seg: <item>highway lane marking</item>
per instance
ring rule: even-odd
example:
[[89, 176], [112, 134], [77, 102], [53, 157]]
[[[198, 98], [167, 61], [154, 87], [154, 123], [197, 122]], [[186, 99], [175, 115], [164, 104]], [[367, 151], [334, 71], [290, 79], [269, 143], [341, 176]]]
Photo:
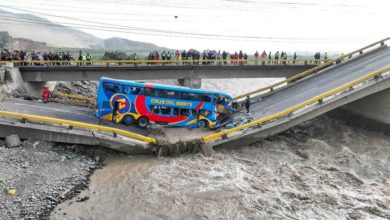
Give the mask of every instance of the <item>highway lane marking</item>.
[[65, 113], [76, 114], [86, 116], [90, 116], [82, 113], [79, 113], [71, 111], [62, 110], [56, 109], [45, 107], [37, 106], [29, 105], [21, 103], [15, 103], [15, 105], [26, 106], [32, 108], [38, 108], [47, 110], [52, 111], [62, 112]]

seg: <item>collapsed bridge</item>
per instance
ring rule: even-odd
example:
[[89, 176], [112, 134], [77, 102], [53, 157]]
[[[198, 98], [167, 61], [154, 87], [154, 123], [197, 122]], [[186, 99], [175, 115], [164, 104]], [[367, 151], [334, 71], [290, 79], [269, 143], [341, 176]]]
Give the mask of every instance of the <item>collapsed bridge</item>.
[[[223, 147], [229, 145], [239, 146], [253, 143], [263, 138], [283, 131], [304, 121], [309, 120], [328, 111], [360, 101], [366, 105], [372, 105], [372, 109], [366, 109], [362, 114], [375, 114], [374, 109], [390, 109], [390, 48], [385, 44], [390, 38], [386, 38], [333, 60], [293, 76], [276, 84], [236, 97], [237, 101], [249, 95], [252, 101], [251, 112], [255, 120], [249, 123], [233, 128], [207, 134], [201, 132], [195, 142], [211, 147]], [[16, 133], [22, 138], [34, 138], [50, 141], [92, 145], [100, 145], [128, 153], [144, 153], [156, 151], [156, 147], [164, 147], [164, 143], [146, 135], [145, 130], [133, 127], [126, 128], [108, 124], [104, 126], [98, 124], [98, 120], [86, 109], [77, 107], [55, 106], [55, 104], [47, 105], [35, 102], [8, 100], [2, 103], [6, 111], [0, 111], [2, 118], [0, 122], [0, 136], [5, 136]], [[381, 120], [385, 123], [390, 124], [390, 112], [378, 110], [377, 120]], [[380, 96], [383, 100], [370, 98], [373, 96]], [[368, 103], [367, 97], [371, 100], [376, 100], [376, 102]], [[358, 113], [360, 109], [355, 109]]]

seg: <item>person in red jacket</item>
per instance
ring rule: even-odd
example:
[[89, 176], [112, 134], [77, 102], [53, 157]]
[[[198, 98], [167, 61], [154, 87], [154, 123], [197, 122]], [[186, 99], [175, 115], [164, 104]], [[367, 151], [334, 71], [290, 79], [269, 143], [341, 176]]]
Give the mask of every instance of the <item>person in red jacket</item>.
[[43, 103], [47, 103], [49, 100], [50, 96], [50, 92], [47, 86], [44, 86], [42, 90], [42, 97]]

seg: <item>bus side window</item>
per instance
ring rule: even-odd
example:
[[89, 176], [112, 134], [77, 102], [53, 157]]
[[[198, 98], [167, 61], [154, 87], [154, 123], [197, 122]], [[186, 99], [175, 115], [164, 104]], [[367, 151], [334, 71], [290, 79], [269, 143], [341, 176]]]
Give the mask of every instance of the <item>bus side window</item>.
[[145, 96], [155, 96], [155, 89], [149, 88], [145, 88], [144, 91]]
[[105, 92], [114, 92], [112, 93], [116, 92], [114, 84], [108, 83], [103, 83], [103, 88]]
[[183, 92], [183, 99], [187, 100], [196, 101], [200, 101], [201, 99], [200, 95], [196, 93], [187, 92]]
[[160, 114], [158, 113], [160, 112], [158, 106], [152, 105], [149, 106], [152, 112], [152, 113], [156, 114]]
[[120, 92], [120, 85], [114, 85], [114, 88], [115, 92]]
[[162, 115], [171, 115], [171, 108], [169, 107], [164, 106], [160, 106], [160, 111]]
[[183, 116], [189, 116], [189, 109], [180, 109], [180, 115]]
[[193, 117], [198, 117], [198, 110], [194, 109], [191, 110], [192, 116]]
[[171, 91], [169, 90], [167, 91], [166, 92], [166, 98], [170, 98], [173, 99], [177, 98], [177, 95], [175, 91]]
[[160, 89], [156, 89], [155, 92], [157, 94], [154, 94], [158, 97], [164, 98], [168, 98], [168, 91]]
[[201, 101], [207, 102], [211, 102], [211, 97], [208, 95], [201, 95]]
[[132, 87], [126, 86], [122, 86], [123, 93], [127, 94], [130, 93], [131, 89], [130, 88]]
[[134, 95], [139, 95], [141, 92], [141, 88], [137, 87], [131, 87], [131, 94]]
[[174, 108], [173, 111], [173, 115], [178, 116], [180, 115], [180, 109], [178, 108]]

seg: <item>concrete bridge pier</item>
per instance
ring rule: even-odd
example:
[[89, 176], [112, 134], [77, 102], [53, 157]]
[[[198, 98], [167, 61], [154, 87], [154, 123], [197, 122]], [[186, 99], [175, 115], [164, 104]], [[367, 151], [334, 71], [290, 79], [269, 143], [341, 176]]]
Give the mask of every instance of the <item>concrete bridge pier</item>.
[[199, 78], [185, 78], [183, 79], [178, 79], [178, 83], [182, 86], [184, 86], [192, 88], [197, 88], [197, 89], [201, 88], [202, 82], [201, 84], [201, 79]]

